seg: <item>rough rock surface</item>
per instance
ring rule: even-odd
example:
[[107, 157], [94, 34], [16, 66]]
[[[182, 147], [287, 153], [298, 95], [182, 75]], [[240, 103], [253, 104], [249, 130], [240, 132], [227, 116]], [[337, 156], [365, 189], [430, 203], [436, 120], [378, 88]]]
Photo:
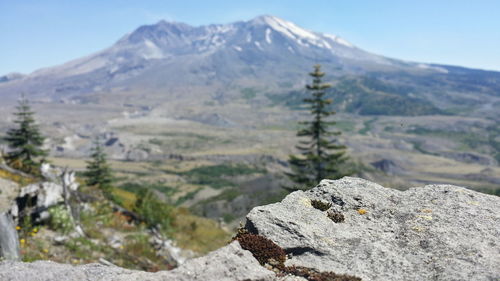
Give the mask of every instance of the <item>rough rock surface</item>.
[[[294, 256], [286, 261], [288, 265], [298, 265], [310, 267], [325, 271], [355, 275], [365, 280], [500, 280], [500, 198], [449, 185], [428, 185], [424, 187], [412, 188], [404, 192], [386, 188], [365, 180], [354, 178], [345, 178], [335, 181], [323, 180], [317, 187], [305, 192], [300, 191], [290, 194], [282, 202], [254, 208], [247, 216], [247, 226], [251, 230], [270, 239]], [[332, 204], [330, 212], [334, 210], [343, 214], [345, 218], [345, 222], [337, 223], [328, 218], [328, 212], [314, 208], [311, 204], [312, 200], [320, 200]]]
[[[294, 192], [278, 203], [254, 208], [247, 216], [247, 227], [250, 231], [267, 237], [283, 248], [291, 255], [286, 264], [310, 267], [319, 270], [353, 275], [368, 280], [500, 280], [500, 270], [498, 266], [500, 259], [500, 216], [499, 212], [500, 198], [449, 185], [432, 185], [401, 191], [386, 188], [362, 179], [344, 178], [336, 181], [324, 180], [313, 190]], [[27, 263], [7, 262], [0, 263], [0, 280], [10, 281], [25, 280], [238, 280], [279, 280], [274, 273], [261, 266], [248, 251], [242, 250], [237, 241], [200, 258], [190, 260], [175, 270], [168, 272], [148, 273], [95, 264], [75, 266], [44, 262]], [[342, 214], [345, 221], [333, 222], [331, 213]], [[280, 280], [301, 280], [294, 277], [287, 277]]]
[[186, 262], [183, 266], [171, 271], [164, 271], [155, 273], [151, 273], [129, 270], [118, 267], [110, 266], [106, 266], [99, 264], [89, 264], [81, 266], [74, 266], [55, 263], [47, 261], [39, 261], [31, 263], [24, 263], [6, 262], [0, 263], [0, 280], [5, 281], [22, 281], [26, 280], [35, 281], [55, 280], [76, 281], [133, 281], [176, 280], [180, 281], [199, 280], [219, 280], [223, 281], [236, 280], [260, 280], [264, 281], [269, 280], [274, 280], [274, 273], [261, 266], [253, 257], [251, 253], [242, 249], [236, 241], [229, 245], [200, 258], [193, 259]]

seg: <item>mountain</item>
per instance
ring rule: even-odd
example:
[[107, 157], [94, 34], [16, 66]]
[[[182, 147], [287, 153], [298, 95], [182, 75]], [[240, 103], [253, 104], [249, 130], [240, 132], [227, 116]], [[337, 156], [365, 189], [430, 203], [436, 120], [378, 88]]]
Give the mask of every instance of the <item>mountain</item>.
[[1, 76], [0, 77], [0, 83], [7, 82], [23, 78], [24, 76], [23, 74], [14, 72], [13, 73], [9, 73], [5, 75]]
[[[373, 110], [362, 104], [366, 94], [370, 94], [369, 103], [385, 103], [389, 100], [398, 100], [397, 105], [411, 109], [413, 104], [418, 104], [422, 110], [408, 114], [414, 115], [442, 113], [446, 109], [469, 105], [479, 114], [499, 115], [489, 110], [500, 103], [500, 72], [476, 70], [450, 66], [407, 62], [370, 53], [355, 46], [339, 36], [306, 30], [288, 21], [272, 16], [261, 16], [248, 21], [195, 27], [182, 23], [161, 21], [153, 25], [145, 25], [126, 35], [109, 48], [91, 55], [57, 66], [38, 70], [24, 77], [0, 82], [0, 96], [6, 100], [11, 100], [23, 92], [30, 97], [44, 102], [56, 102], [69, 99], [73, 102], [86, 102], [89, 94], [126, 91], [161, 92], [164, 99], [179, 98], [179, 91], [185, 99], [197, 99], [208, 94], [199, 88], [208, 88], [222, 99], [230, 99], [236, 88], [259, 88], [271, 93], [283, 94], [295, 89], [302, 89], [306, 78], [304, 74], [316, 63], [322, 64], [325, 71], [344, 85], [343, 100], [351, 102], [344, 107], [351, 112], [365, 114], [380, 114], [385, 109]], [[404, 109], [388, 115], [407, 114]]]
[[[308, 114], [300, 109], [305, 96], [304, 85], [311, 81], [307, 74], [315, 63], [320, 63], [326, 74], [324, 81], [334, 84], [328, 94], [333, 100], [332, 106], [339, 114], [331, 118], [342, 133], [338, 140], [349, 148], [348, 155], [358, 164], [359, 176], [395, 187], [415, 186], [428, 183], [449, 183], [497, 194], [500, 178], [500, 72], [404, 61], [370, 53], [338, 36], [309, 31], [287, 21], [271, 16], [262, 16], [248, 21], [195, 27], [181, 23], [160, 21], [156, 24], [141, 26], [105, 50], [61, 65], [36, 71], [28, 75], [6, 78], [0, 84], [0, 135], [12, 126], [12, 114], [16, 98], [23, 92], [32, 102], [41, 130], [48, 136], [46, 144], [55, 164], [80, 169], [86, 165], [81, 159], [88, 155], [93, 137], [102, 137], [106, 152], [112, 160], [129, 160], [114, 163], [122, 173], [124, 186], [136, 186], [139, 174], [140, 181], [158, 183], [160, 192], [178, 188], [176, 199], [200, 214], [215, 218], [225, 217], [230, 221], [244, 215], [251, 207], [281, 195], [282, 175], [286, 169], [288, 156], [295, 153], [297, 122], [306, 120]], [[391, 163], [391, 171], [373, 163]], [[256, 173], [254, 166], [266, 172]]]
[[272, 16], [261, 16], [250, 21], [221, 25], [194, 27], [181, 23], [173, 23], [162, 21], [153, 25], [142, 26], [124, 37], [111, 47], [98, 53], [57, 66], [36, 71], [15, 85], [30, 93], [53, 97], [70, 94], [92, 92], [100, 89], [146, 83], [152, 87], [174, 86], [187, 83], [204, 85], [208, 83], [224, 82], [251, 77], [259, 79], [267, 76], [270, 72], [274, 72], [272, 79], [284, 79], [303, 74], [304, 70], [310, 68], [312, 62], [316, 59], [355, 71], [360, 62], [382, 64], [390, 64], [390, 60], [371, 54], [359, 49], [337, 36], [310, 32], [291, 23]]

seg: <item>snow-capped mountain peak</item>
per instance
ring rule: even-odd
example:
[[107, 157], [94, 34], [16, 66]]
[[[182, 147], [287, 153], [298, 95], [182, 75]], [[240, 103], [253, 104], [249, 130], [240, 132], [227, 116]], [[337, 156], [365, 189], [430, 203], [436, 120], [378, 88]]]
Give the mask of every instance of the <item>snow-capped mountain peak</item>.
[[268, 25], [276, 31], [280, 32], [285, 35], [293, 39], [297, 39], [302, 38], [316, 40], [319, 38], [315, 33], [302, 28], [298, 26], [291, 22], [272, 16], [264, 16], [260, 18]]
[[355, 46], [354, 45], [342, 38], [338, 36], [330, 34], [323, 34], [323, 36], [328, 38], [336, 42], [337, 43], [351, 48]]
[[[252, 66], [275, 68], [278, 62], [283, 65], [302, 64], [301, 68], [311, 64], [311, 60], [331, 62], [335, 64], [342, 64], [345, 70], [369, 63], [386, 64], [390, 63], [386, 58], [363, 51], [337, 36], [310, 31], [290, 22], [274, 16], [261, 16], [250, 20], [224, 24], [214, 24], [202, 26], [194, 26], [177, 22], [160, 21], [154, 24], [141, 26], [121, 38], [112, 46], [97, 53], [56, 66], [36, 71], [26, 78], [36, 84], [40, 81], [46, 81], [43, 88], [50, 92], [60, 93], [73, 92], [84, 93], [106, 86], [127, 84], [134, 79], [146, 79], [159, 73], [168, 72], [173, 82], [177, 83], [185, 77], [177, 77], [181, 71], [169, 71], [178, 67], [187, 68], [186, 72], [191, 74], [200, 72], [199, 68], [212, 70], [201, 73], [222, 76], [230, 66], [236, 74], [230, 74], [236, 77], [242, 73], [253, 73]], [[346, 67], [346, 60], [351, 67]]]
[[342, 45], [344, 47], [353, 48], [354, 46], [350, 43], [336, 35], [317, 33], [300, 27], [293, 23], [274, 16], [265, 15], [256, 18], [250, 21], [249, 22], [255, 25], [261, 25], [269, 28], [264, 31], [266, 32], [265, 36], [267, 43], [271, 44], [271, 34], [273, 31], [279, 33], [300, 45], [307, 47], [312, 46], [331, 50], [332, 51], [336, 48], [331, 45], [336, 44]]

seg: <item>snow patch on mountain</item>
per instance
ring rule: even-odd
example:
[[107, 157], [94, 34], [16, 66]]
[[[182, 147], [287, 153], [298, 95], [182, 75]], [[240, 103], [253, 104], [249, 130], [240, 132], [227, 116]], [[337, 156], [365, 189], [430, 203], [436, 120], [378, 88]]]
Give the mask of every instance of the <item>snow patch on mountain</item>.
[[444, 68], [430, 65], [428, 64], [418, 64], [417, 67], [423, 69], [429, 69], [437, 71], [443, 73], [448, 73], [448, 70]]
[[272, 44], [271, 35], [273, 30], [293, 40], [298, 44], [305, 47], [309, 47], [314, 46], [320, 48], [331, 50], [333, 52], [334, 48], [331, 44], [331, 41], [344, 46], [352, 48], [354, 46], [338, 36], [327, 34], [316, 33], [302, 28], [291, 22], [272, 16], [262, 16], [253, 20], [254, 23], [268, 26], [265, 31], [265, 37], [268, 44]]
[[226, 24], [224, 25], [210, 25], [206, 27], [206, 30], [211, 33], [228, 33], [235, 30], [237, 28], [232, 24]]
[[341, 38], [338, 36], [330, 34], [323, 34], [323, 36], [328, 38], [339, 44], [343, 45], [351, 48], [355, 46], [351, 44], [351, 43], [342, 38]]
[[265, 33], [266, 41], [268, 44], [272, 44], [271, 35], [271, 29], [267, 28]]
[[145, 59], [160, 59], [164, 57], [162, 50], [154, 43], [151, 41], [146, 39], [144, 42], [145, 48], [143, 53], [142, 56]]
[[262, 19], [276, 31], [280, 32], [293, 39], [302, 38], [317, 40], [319, 38], [314, 33], [299, 27], [293, 23], [284, 20], [276, 17], [270, 16], [266, 16]]

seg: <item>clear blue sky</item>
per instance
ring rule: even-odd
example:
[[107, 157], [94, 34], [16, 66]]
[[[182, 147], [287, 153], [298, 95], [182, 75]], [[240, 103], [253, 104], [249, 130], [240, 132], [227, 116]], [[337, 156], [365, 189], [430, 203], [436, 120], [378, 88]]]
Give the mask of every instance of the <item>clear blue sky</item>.
[[179, 21], [194, 25], [202, 25], [212, 23], [226, 23], [239, 20], [247, 20], [262, 14], [274, 15], [293, 22], [307, 29], [339, 35], [362, 49], [386, 56], [413, 61], [440, 63], [494, 70], [500, 70], [500, 0], [297, 0], [255, 0], [249, 1], [223, 0], [108, 0], [0, 0], [0, 75], [15, 71], [28, 73], [39, 68], [56, 65], [100, 50], [109, 46], [125, 34], [144, 24], [155, 23], [161, 19]]

